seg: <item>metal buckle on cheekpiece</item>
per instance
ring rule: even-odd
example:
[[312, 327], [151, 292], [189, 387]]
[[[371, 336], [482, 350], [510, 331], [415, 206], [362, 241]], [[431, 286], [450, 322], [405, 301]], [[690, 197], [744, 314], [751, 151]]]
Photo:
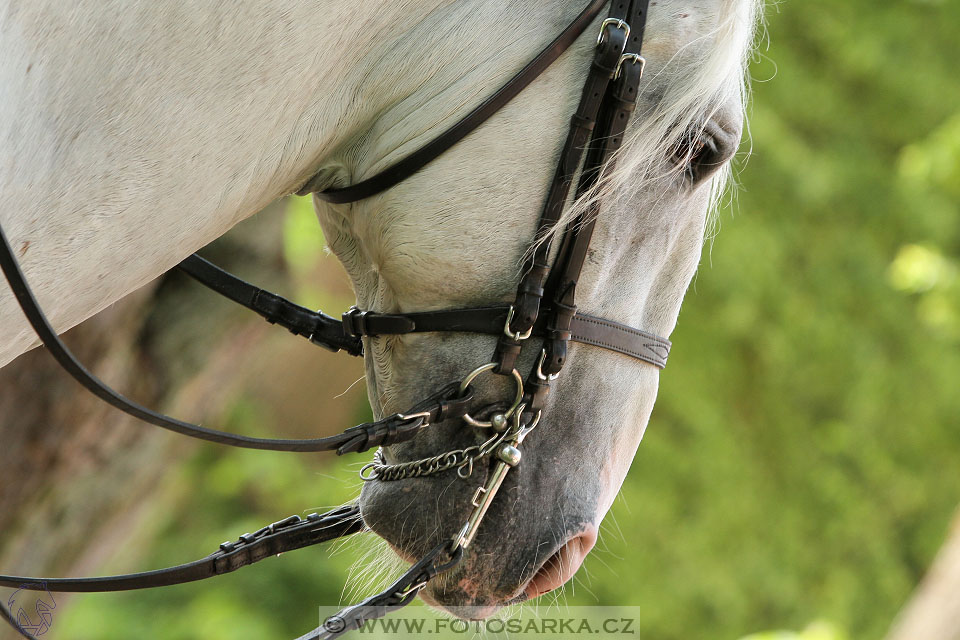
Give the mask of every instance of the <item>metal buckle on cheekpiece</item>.
[[630, 25], [621, 19], [613, 18], [607, 18], [602, 22], [597, 39], [597, 46], [600, 46], [604, 41], [606, 37], [606, 28], [609, 26], [613, 26], [625, 30], [624, 42], [629, 41], [630, 31]]
[[613, 80], [617, 80], [621, 74], [622, 66], [626, 61], [630, 61], [634, 64], [641, 64], [640, 77], [642, 77], [645, 70], [646, 60], [644, 57], [636, 53], [623, 53], [618, 62], [616, 70], [613, 76]]
[[533, 328], [531, 327], [524, 332], [515, 332], [511, 331], [510, 326], [515, 313], [514, 305], [511, 305], [508, 311], [503, 331], [506, 336], [516, 341], [522, 341], [527, 339], [531, 336]]

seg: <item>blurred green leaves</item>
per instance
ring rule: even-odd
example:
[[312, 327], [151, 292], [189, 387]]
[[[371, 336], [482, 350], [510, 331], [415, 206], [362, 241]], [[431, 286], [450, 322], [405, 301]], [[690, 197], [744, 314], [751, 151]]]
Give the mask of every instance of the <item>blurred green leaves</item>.
[[[955, 341], [960, 338], [960, 280], [958, 276], [958, 252], [948, 255], [950, 243], [943, 243], [943, 248], [932, 242], [922, 244], [908, 244], [901, 247], [890, 266], [888, 276], [891, 286], [900, 291], [917, 297], [916, 315], [919, 321], [938, 336]], [[926, 217], [937, 216], [956, 225], [960, 217], [960, 111], [922, 140], [907, 145], [900, 153], [898, 171], [899, 185], [915, 210], [924, 209], [921, 215]]]
[[848, 640], [848, 636], [843, 632], [833, 625], [827, 622], [818, 621], [813, 623], [800, 632], [795, 632], [781, 631], [760, 633], [751, 635], [744, 638], [741, 640]]

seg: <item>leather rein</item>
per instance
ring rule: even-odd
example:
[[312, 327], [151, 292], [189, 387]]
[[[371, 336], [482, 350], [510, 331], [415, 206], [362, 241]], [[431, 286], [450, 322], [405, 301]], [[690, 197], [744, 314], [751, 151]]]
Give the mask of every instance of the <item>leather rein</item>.
[[[494, 469], [474, 496], [474, 511], [452, 540], [444, 540], [384, 591], [338, 613], [336, 624], [321, 626], [299, 640], [333, 639], [412, 601], [431, 578], [457, 565], [507, 474], [521, 460], [520, 443], [538, 424], [552, 383], [565, 365], [569, 341], [599, 346], [663, 369], [672, 343], [668, 339], [616, 322], [578, 312], [574, 296], [598, 213], [597, 203], [563, 228], [554, 265], [549, 263], [552, 241], [551, 230], [558, 224], [578, 170], [577, 197], [589, 192], [609, 169], [635, 105], [645, 61], [640, 54], [649, 0], [593, 0], [555, 40], [488, 99], [424, 147], [374, 176], [347, 187], [318, 191], [315, 177], [298, 191], [335, 204], [354, 202], [382, 192], [414, 174], [483, 123], [533, 81], [581, 36], [609, 2], [610, 10], [600, 29], [592, 63], [537, 225], [537, 243], [526, 262], [513, 304], [408, 313], [385, 313], [351, 308], [338, 319], [303, 307], [242, 280], [194, 254], [177, 266], [205, 286], [317, 345], [361, 357], [364, 337], [422, 332], [468, 332], [499, 336], [492, 361], [476, 368], [462, 380], [451, 382], [406, 411], [350, 428], [335, 436], [311, 439], [252, 438], [202, 427], [150, 410], [121, 395], [85, 369], [53, 330], [27, 283], [7, 239], [0, 227], [0, 265], [26, 317], [53, 357], [80, 384], [107, 403], [150, 424], [199, 439], [237, 447], [282, 451], [354, 453], [410, 440], [429, 425], [456, 418], [491, 435], [481, 444], [422, 460], [388, 465], [380, 451], [360, 474], [366, 481], [388, 481], [428, 475], [456, 467], [459, 475], [467, 478], [478, 460], [489, 456], [495, 460]], [[227, 543], [206, 558], [174, 567], [134, 574], [91, 578], [55, 579], [0, 575], [0, 586], [42, 591], [85, 592], [139, 589], [191, 582], [230, 572], [269, 556], [353, 534], [365, 528], [357, 505], [348, 505], [321, 515], [291, 516]], [[487, 372], [512, 377], [517, 391], [510, 407], [471, 408], [474, 378]], [[516, 369], [516, 361], [530, 337], [543, 338], [537, 363], [525, 378]], [[30, 640], [34, 640], [1, 601], [0, 616]], [[494, 411], [487, 422], [470, 415]]]

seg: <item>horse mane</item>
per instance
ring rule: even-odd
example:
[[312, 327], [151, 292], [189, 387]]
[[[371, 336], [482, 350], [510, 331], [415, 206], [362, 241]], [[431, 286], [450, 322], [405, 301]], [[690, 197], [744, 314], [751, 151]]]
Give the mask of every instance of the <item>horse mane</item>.
[[[608, 205], [628, 198], [639, 190], [674, 181], [683, 168], [681, 164], [664, 173], [662, 159], [684, 149], [688, 159], [694, 144], [703, 132], [703, 127], [731, 97], [739, 97], [740, 111], [735, 117], [745, 118], [750, 86], [747, 65], [753, 52], [756, 27], [762, 14], [763, 0], [721, 0], [718, 12], [721, 18], [715, 28], [681, 47], [646, 83], [647, 91], [652, 86], [662, 93], [652, 109], [637, 112], [632, 119], [622, 146], [613, 159], [614, 166], [595, 187], [577, 199], [566, 209], [555, 227], [537, 242], [542, 242], [562, 230], [577, 217], [588, 213], [594, 203], [602, 202]], [[727, 163], [709, 179], [710, 203], [708, 210], [707, 236], [716, 223], [718, 209], [728, 188], [733, 184], [731, 164]], [[661, 10], [669, 6], [662, 3], [650, 10], [647, 33], [655, 33], [671, 22], [686, 17]]]

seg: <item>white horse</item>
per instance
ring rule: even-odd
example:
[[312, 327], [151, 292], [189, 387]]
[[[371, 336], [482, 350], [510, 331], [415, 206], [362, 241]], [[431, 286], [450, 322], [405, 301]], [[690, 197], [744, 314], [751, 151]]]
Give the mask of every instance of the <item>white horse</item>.
[[[44, 309], [58, 330], [66, 330], [162, 273], [236, 224], [319, 173], [321, 187], [353, 184], [418, 148], [485, 98], [559, 33], [583, 7], [581, 2], [480, 0], [225, 2], [8, 0], [0, 12], [0, 220]], [[757, 0], [660, 0], [652, 3], [643, 52], [648, 62], [638, 106], [615, 170], [603, 189], [603, 205], [577, 297], [581, 310], [669, 336], [699, 259], [707, 222], [742, 134], [745, 65], [759, 8]], [[415, 311], [510, 302], [592, 50], [599, 24], [493, 119], [413, 177], [378, 196], [350, 205], [318, 204], [318, 215], [331, 247], [352, 278], [360, 307], [384, 311]], [[643, 434], [657, 392], [658, 370], [610, 352], [575, 344], [536, 433], [524, 444], [524, 462], [510, 478], [461, 566], [430, 585], [425, 598], [439, 607], [478, 606], [478, 614], [552, 590], [571, 578], [596, 540], [597, 528], [615, 497]], [[418, 334], [367, 339], [366, 360], [370, 400], [378, 416], [406, 408], [430, 391], [490, 358], [494, 338], [467, 334]], [[414, 558], [464, 520], [473, 486], [442, 474], [426, 479], [367, 484], [360, 501], [365, 521], [403, 557]], [[8, 289], [0, 285], [0, 366], [37, 343]], [[447, 451], [442, 430], [427, 430], [403, 449], [405, 458]]]

